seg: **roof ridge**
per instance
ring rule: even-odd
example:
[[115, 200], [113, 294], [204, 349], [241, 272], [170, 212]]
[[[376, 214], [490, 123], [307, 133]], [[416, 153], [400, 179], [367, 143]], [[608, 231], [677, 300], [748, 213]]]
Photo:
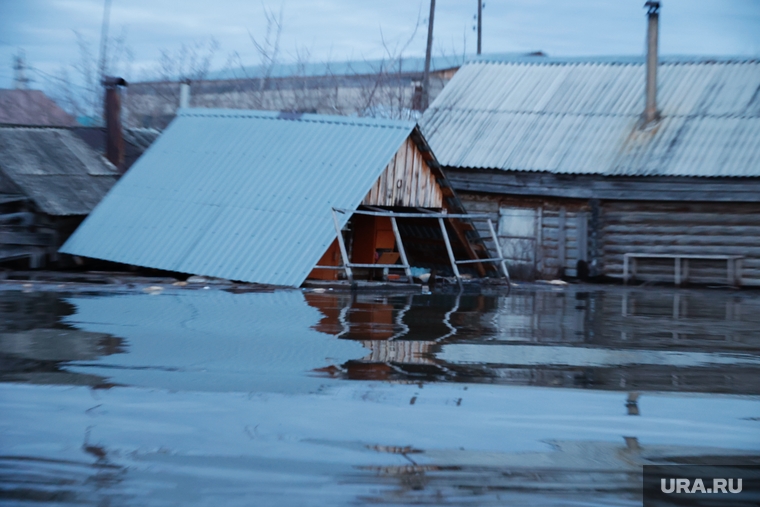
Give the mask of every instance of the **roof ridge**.
[[[639, 117], [642, 113], [627, 113], [617, 112], [613, 113], [597, 112], [562, 111], [524, 110], [514, 109], [494, 110], [482, 108], [437, 107], [431, 107], [430, 110], [439, 111], [455, 112], [500, 114], [543, 115], [565, 116], [612, 117]], [[760, 118], [760, 111], [755, 114], [748, 114], [726, 113], [720, 114], [696, 112], [685, 114], [661, 114], [661, 119], [670, 118], [689, 118], [693, 117], [704, 118], [738, 118], [755, 119]]]
[[[645, 61], [645, 55], [611, 55], [589, 56], [510, 56], [500, 57], [496, 55], [484, 55], [468, 60], [464, 65], [483, 64], [521, 64], [544, 65], [567, 65], [580, 64], [603, 65], [643, 65]], [[720, 64], [760, 64], [760, 56], [754, 55], [659, 55], [659, 65]]]
[[266, 120], [296, 121], [312, 123], [335, 124], [385, 128], [395, 128], [403, 130], [414, 128], [418, 123], [411, 121], [374, 118], [370, 117], [357, 117], [303, 113], [296, 113], [272, 111], [237, 109], [186, 108], [178, 111], [177, 117], [200, 117], [255, 118]]

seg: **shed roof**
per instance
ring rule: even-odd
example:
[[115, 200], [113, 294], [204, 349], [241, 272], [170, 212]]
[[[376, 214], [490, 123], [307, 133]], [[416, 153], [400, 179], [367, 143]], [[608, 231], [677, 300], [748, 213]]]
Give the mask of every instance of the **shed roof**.
[[[184, 109], [151, 147], [124, 176], [60, 250], [66, 253], [161, 269], [261, 283], [299, 286], [336, 236], [331, 207], [355, 210], [398, 149], [414, 129], [415, 123], [383, 120], [240, 110]], [[342, 227], [349, 215], [338, 215]]]
[[89, 213], [115, 183], [118, 177], [115, 168], [106, 159], [95, 152], [70, 129], [50, 128], [0, 127], [0, 174], [15, 187], [11, 190], [26, 195], [44, 212], [51, 215], [84, 215]]
[[550, 172], [560, 174], [586, 174], [638, 176], [760, 177], [760, 58], [663, 57], [659, 63], [657, 100], [662, 119], [653, 128], [641, 129], [640, 121], [644, 108], [645, 67], [642, 57], [566, 58], [520, 58], [484, 58], [467, 63], [457, 73], [422, 117], [421, 126], [441, 165], [450, 167]]

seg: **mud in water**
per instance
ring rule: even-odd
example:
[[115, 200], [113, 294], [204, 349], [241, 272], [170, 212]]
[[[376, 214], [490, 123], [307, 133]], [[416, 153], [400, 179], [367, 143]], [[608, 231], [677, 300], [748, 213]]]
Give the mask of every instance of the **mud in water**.
[[158, 290], [45, 291], [33, 286], [0, 292], [0, 504], [22, 505], [640, 505], [641, 464], [760, 462], [760, 293], [581, 286], [514, 290], [510, 297], [475, 294], [374, 294], [311, 290], [237, 294], [218, 289], [188, 290], [168, 285]]

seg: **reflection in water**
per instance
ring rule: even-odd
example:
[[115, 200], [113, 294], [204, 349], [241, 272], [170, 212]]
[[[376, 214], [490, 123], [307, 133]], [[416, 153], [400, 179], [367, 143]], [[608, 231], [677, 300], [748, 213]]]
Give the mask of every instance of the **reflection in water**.
[[53, 293], [28, 293], [0, 292], [0, 381], [10, 381], [47, 384], [87, 385], [102, 388], [112, 386], [101, 376], [69, 372], [62, 366], [71, 361], [92, 361], [104, 356], [125, 352], [123, 339], [108, 334], [84, 331], [64, 323], [65, 317], [75, 314], [75, 308], [60, 295]]
[[[760, 394], [760, 385], [755, 381], [760, 373], [760, 300], [753, 296], [691, 291], [612, 290], [589, 292], [570, 290], [515, 293], [510, 297], [471, 295], [374, 296], [358, 294], [306, 294], [307, 303], [319, 309], [324, 316], [314, 329], [346, 339], [357, 340], [370, 351], [365, 357], [344, 363], [345, 376], [352, 379], [423, 380], [496, 383], [604, 389], [712, 392]], [[628, 403], [630, 413], [636, 412], [635, 403]], [[730, 364], [731, 375], [725, 374]]]
[[85, 461], [64, 460], [7, 456], [0, 456], [0, 502], [25, 502], [34, 502], [38, 505], [42, 504], [65, 505], [109, 505], [122, 504], [129, 497], [121, 488], [122, 482], [127, 472], [125, 468], [102, 461], [93, 464]]

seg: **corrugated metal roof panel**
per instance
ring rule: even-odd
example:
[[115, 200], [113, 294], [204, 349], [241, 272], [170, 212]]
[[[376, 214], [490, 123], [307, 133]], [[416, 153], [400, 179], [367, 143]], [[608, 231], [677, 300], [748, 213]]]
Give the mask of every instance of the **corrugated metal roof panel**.
[[[330, 208], [355, 209], [414, 127], [414, 123], [314, 115], [290, 116], [267, 112], [226, 110], [184, 109], [164, 133], [134, 165], [62, 248], [61, 252], [167, 270], [261, 283], [299, 286], [336, 236]], [[339, 214], [343, 225], [348, 217]]]
[[639, 123], [644, 106], [645, 69], [641, 58], [578, 59], [526, 58], [472, 61], [462, 67], [422, 117], [421, 127], [442, 166], [527, 171], [540, 171], [568, 174], [704, 176], [760, 176], [760, 60], [748, 58], [665, 58], [661, 59], [658, 74], [658, 105], [663, 119], [653, 128], [641, 131]]

